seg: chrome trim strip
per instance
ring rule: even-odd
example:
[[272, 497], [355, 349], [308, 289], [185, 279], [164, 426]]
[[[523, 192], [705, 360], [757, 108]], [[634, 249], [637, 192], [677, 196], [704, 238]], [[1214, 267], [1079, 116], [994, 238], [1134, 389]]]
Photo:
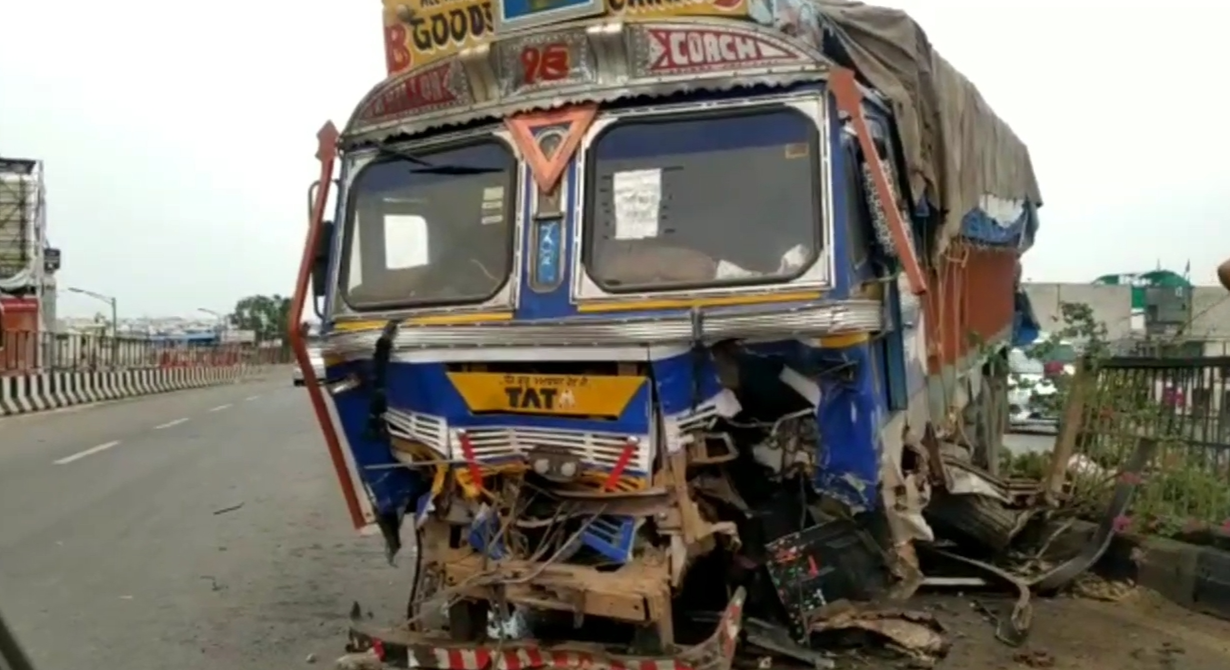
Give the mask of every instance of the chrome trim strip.
[[483, 464], [514, 458], [522, 462], [528, 462], [532, 448], [542, 446], [560, 448], [584, 463], [586, 474], [595, 469], [608, 472], [612, 470], [630, 439], [635, 439], [636, 448], [625, 472], [628, 477], [644, 478], [651, 474], [657, 448], [653, 434], [590, 431], [556, 428], [543, 428], [516, 424], [511, 421], [507, 425], [495, 426], [469, 427], [455, 426], [450, 429], [451, 459], [464, 462], [464, 455], [460, 453], [459, 431], [465, 431], [471, 440], [476, 461]]
[[[472, 348], [539, 347], [584, 347], [638, 344], [681, 344], [693, 342], [694, 321], [690, 313], [675, 313], [650, 316], [587, 318], [551, 321], [482, 323], [446, 326], [404, 325], [396, 337], [395, 350]], [[706, 311], [699, 321], [702, 340], [709, 342], [730, 339], [780, 340], [846, 333], [879, 331], [885, 322], [880, 302], [868, 300], [844, 300], [785, 307], [777, 305], [767, 309]], [[327, 354], [349, 358], [371, 358], [379, 332], [374, 330], [330, 334], [324, 348]]]

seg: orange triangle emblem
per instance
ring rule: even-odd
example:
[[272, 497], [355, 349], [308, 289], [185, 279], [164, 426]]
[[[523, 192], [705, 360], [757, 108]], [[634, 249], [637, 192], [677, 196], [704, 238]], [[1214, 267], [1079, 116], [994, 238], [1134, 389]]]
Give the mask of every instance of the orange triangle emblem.
[[[517, 146], [528, 163], [538, 186], [541, 190], [549, 192], [555, 188], [567, 164], [579, 146], [582, 137], [592, 123], [597, 113], [597, 105], [585, 105], [556, 110], [526, 113], [507, 119], [506, 123]], [[548, 137], [558, 138], [558, 142], [546, 147]]]

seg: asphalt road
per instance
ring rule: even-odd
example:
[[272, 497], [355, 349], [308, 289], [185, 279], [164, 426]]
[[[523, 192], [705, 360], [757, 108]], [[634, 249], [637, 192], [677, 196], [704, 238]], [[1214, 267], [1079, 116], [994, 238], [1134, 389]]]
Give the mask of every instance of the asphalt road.
[[[400, 567], [387, 566], [378, 537], [360, 537], [352, 530], [304, 390], [292, 388], [287, 378], [223, 386], [0, 420], [0, 606], [40, 670], [95, 668], [102, 670], [274, 669], [307, 666], [309, 655], [326, 667], [341, 653], [349, 605], [357, 599], [380, 621], [396, 621], [408, 595], [409, 560]], [[1010, 434], [1008, 444], [1015, 451], [1049, 450], [1054, 435]]]
[[408, 593], [408, 567], [389, 567], [377, 537], [359, 537], [352, 529], [304, 390], [292, 388], [287, 378], [231, 385], [0, 420], [0, 607], [40, 670], [95, 668], [102, 670], [272, 669], [304, 666], [310, 653], [327, 665], [343, 651], [346, 615], [356, 599], [384, 620], [394, 620]]

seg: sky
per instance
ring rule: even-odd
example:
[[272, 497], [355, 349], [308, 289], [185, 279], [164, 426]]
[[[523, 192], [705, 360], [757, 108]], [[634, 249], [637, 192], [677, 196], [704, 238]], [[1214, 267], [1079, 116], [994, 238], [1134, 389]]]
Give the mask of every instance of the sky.
[[[199, 3], [134, 0], [0, 1], [0, 155], [45, 160], [48, 188], [50, 241], [64, 253], [59, 284], [116, 296], [122, 316], [191, 315], [198, 307], [227, 312], [242, 295], [291, 293], [306, 230], [308, 185], [317, 174], [315, 133], [328, 118], [341, 127], [359, 100], [384, 73], [380, 0], [215, 0]], [[1230, 42], [1225, 32], [1230, 6], [1211, 2], [1131, 3], [1102, 1], [900, 0], [875, 3], [906, 9], [926, 30], [934, 46], [979, 86], [985, 98], [1029, 146], [1044, 199], [1037, 245], [1025, 255], [1024, 275], [1028, 280], [1087, 282], [1102, 274], [1190, 267], [1193, 283], [1215, 283], [1215, 266], [1230, 255], [1230, 214], [1224, 204], [1230, 192], [1230, 125], [1221, 120], [1224, 73], [1217, 63], [1230, 63]], [[90, 316], [101, 306], [83, 295], [60, 293], [60, 316]]]

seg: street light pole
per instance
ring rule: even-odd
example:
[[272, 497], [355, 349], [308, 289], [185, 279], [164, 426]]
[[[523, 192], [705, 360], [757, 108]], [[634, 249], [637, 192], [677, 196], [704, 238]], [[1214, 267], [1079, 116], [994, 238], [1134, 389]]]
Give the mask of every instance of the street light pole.
[[66, 290], [75, 293], [83, 294], [109, 304], [111, 308], [111, 328], [113, 337], [118, 337], [117, 300], [115, 297], [108, 296], [88, 290], [74, 287], [70, 287]]
[[117, 299], [111, 296], [107, 296], [99, 293], [84, 289], [73, 287], [69, 287], [67, 291], [88, 296], [109, 304], [111, 308], [112, 356], [112, 366], [118, 366], [118, 350], [119, 346], [118, 337], [118, 328]]

